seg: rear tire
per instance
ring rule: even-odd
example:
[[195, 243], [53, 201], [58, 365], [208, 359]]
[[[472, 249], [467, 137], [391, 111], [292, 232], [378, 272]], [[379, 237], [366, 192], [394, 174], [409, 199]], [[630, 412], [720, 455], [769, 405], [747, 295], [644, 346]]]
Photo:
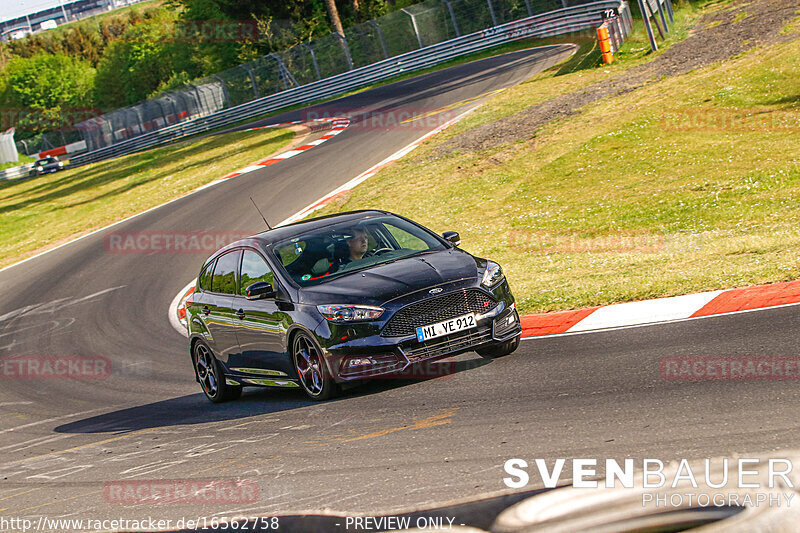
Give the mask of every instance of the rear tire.
[[195, 344], [193, 351], [193, 361], [197, 379], [200, 383], [204, 393], [209, 400], [214, 403], [220, 403], [237, 399], [242, 395], [242, 385], [234, 386], [227, 383], [222, 366], [213, 354], [210, 348], [204, 342], [200, 341]]
[[334, 397], [338, 392], [338, 387], [329, 372], [321, 349], [312, 337], [303, 332], [299, 332], [293, 337], [291, 349], [292, 360], [303, 390], [309, 398], [315, 401], [327, 400]]
[[475, 350], [479, 355], [486, 358], [496, 358], [505, 356], [511, 354], [518, 348], [520, 341], [520, 336], [517, 336], [513, 339], [501, 343], [497, 343]]

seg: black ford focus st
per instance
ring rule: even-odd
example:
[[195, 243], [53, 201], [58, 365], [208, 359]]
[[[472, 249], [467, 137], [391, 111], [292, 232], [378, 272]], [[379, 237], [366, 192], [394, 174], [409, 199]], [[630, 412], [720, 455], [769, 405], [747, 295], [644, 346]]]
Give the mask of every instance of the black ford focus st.
[[245, 386], [301, 388], [313, 400], [333, 398], [342, 384], [399, 373], [411, 365], [473, 350], [488, 358], [512, 353], [519, 344], [521, 328], [513, 297], [500, 265], [460, 250], [458, 233], [448, 231], [441, 236], [405, 218], [384, 211], [358, 211], [313, 219], [278, 228], [235, 242], [219, 250], [202, 266], [195, 291], [186, 304], [191, 355], [196, 375], [207, 397], [214, 403], [237, 398]]

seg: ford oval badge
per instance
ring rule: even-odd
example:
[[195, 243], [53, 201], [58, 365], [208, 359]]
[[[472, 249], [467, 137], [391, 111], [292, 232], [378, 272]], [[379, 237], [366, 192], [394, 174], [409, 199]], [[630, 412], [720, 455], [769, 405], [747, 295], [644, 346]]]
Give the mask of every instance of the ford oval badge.
[[443, 289], [441, 288], [436, 288], [429, 290], [429, 293], [432, 294], [437, 294], [443, 291]]

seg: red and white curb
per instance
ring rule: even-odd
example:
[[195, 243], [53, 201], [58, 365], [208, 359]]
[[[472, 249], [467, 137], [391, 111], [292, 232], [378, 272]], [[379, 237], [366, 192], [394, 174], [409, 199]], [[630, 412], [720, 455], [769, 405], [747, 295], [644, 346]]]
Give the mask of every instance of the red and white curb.
[[217, 185], [222, 182], [250, 172], [255, 171], [300, 154], [307, 150], [325, 142], [339, 134], [349, 126], [350, 120], [344, 117], [334, 117], [332, 118], [315, 119], [308, 121], [297, 121], [280, 123], [252, 128], [242, 131], [250, 131], [268, 128], [281, 127], [311, 122], [331, 122], [330, 132], [316, 140], [280, 154], [263, 160], [254, 164], [240, 169], [230, 173], [195, 190], [202, 190]]
[[532, 337], [563, 334], [572, 334], [693, 319], [719, 315], [745, 312], [800, 303], [800, 280], [741, 288], [713, 291], [694, 294], [559, 312], [534, 314], [521, 317], [523, 337]]

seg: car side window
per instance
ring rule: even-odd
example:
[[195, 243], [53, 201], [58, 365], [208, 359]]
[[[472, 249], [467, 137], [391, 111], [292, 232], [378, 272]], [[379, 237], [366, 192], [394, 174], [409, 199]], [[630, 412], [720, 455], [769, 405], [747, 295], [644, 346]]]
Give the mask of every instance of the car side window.
[[392, 224], [384, 224], [384, 225], [397, 242], [402, 248], [414, 250], [427, 250], [430, 248], [429, 244], [411, 233]]
[[199, 277], [199, 285], [202, 290], [210, 290], [211, 288], [212, 275], [213, 271], [214, 261], [210, 261], [204, 268], [202, 272]]
[[240, 278], [240, 284], [239, 295], [246, 295], [246, 289], [251, 285], [258, 282], [266, 282], [274, 286], [274, 275], [265, 260], [257, 253], [251, 250], [245, 250], [243, 255]]
[[214, 270], [212, 281], [212, 292], [228, 294], [236, 294], [236, 275], [239, 265], [240, 251], [237, 250], [223, 255], [217, 260]]

